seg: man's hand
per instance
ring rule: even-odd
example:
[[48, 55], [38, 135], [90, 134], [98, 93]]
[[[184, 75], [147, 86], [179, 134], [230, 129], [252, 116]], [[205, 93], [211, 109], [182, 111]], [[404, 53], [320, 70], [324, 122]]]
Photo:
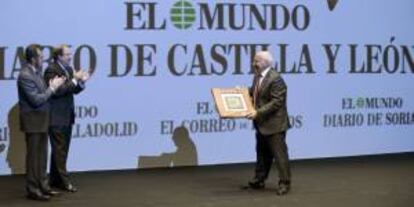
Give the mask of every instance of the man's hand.
[[83, 74], [81, 79], [84, 83], [89, 80], [90, 76], [90, 73], [86, 71], [83, 71]]
[[90, 73], [84, 70], [76, 70], [74, 73], [74, 77], [77, 81], [81, 81], [84, 82], [88, 81], [90, 77]]
[[61, 77], [55, 76], [54, 78], [49, 81], [49, 85], [52, 90], [55, 91], [66, 81], [66, 78], [65, 77]]
[[84, 72], [81, 70], [75, 70], [73, 75], [74, 77], [77, 81], [82, 80], [83, 74]]
[[256, 119], [257, 115], [257, 111], [255, 110], [253, 110], [253, 111], [247, 114], [246, 117], [247, 119], [251, 119], [252, 120]]

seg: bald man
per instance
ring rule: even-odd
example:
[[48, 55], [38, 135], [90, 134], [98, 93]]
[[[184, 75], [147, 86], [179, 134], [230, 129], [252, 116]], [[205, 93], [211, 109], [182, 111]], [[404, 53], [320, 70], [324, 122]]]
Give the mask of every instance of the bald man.
[[268, 51], [262, 51], [255, 54], [253, 65], [255, 71], [255, 75], [252, 86], [249, 91], [252, 98], [255, 110], [245, 117], [252, 120], [256, 131], [256, 166], [254, 178], [248, 182], [248, 187], [254, 189], [261, 189], [265, 187], [265, 181], [268, 177], [273, 161], [276, 161], [279, 177], [279, 181], [276, 193], [279, 195], [285, 195], [290, 191], [291, 177], [289, 162], [288, 150], [286, 142], [286, 132], [291, 127], [289, 121], [286, 103], [287, 99], [287, 87], [280, 74], [275, 71], [273, 67], [273, 57]]

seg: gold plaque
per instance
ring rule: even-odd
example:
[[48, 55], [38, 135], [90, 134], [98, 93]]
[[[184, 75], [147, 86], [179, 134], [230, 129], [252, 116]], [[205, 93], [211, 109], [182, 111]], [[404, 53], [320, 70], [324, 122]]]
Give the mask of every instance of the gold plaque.
[[212, 88], [212, 92], [217, 110], [221, 118], [240, 118], [245, 117], [249, 113], [253, 111], [253, 107], [251, 99], [247, 88]]

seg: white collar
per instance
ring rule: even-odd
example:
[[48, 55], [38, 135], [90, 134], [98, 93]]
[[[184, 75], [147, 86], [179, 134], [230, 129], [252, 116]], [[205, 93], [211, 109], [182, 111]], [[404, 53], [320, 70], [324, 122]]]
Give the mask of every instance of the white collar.
[[264, 70], [261, 72], [261, 77], [264, 78], [267, 74], [271, 68], [270, 66], [268, 67]]
[[30, 69], [35, 73], [37, 73], [37, 69], [32, 65], [31, 64], [27, 64]]

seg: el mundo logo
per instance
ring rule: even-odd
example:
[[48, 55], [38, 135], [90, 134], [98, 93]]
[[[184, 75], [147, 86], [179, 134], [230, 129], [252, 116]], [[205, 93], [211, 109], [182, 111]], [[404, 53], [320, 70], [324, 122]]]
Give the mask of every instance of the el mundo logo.
[[364, 98], [360, 97], [359, 97], [356, 102], [356, 106], [359, 108], [364, 108], [365, 102]]
[[181, 29], [187, 29], [192, 26], [195, 21], [196, 17], [195, 14], [195, 10], [193, 6], [190, 2], [182, 0], [180, 0], [173, 5], [170, 12], [170, 17], [171, 21], [176, 28]]
[[[171, 21], [176, 28], [181, 29], [187, 29], [192, 26], [196, 19], [196, 14], [195, 10], [193, 6], [190, 2], [184, 0], [180, 0], [173, 5], [170, 12], [170, 17]], [[327, 0], [329, 10], [333, 11], [336, 6], [338, 2], [338, 0]]]

